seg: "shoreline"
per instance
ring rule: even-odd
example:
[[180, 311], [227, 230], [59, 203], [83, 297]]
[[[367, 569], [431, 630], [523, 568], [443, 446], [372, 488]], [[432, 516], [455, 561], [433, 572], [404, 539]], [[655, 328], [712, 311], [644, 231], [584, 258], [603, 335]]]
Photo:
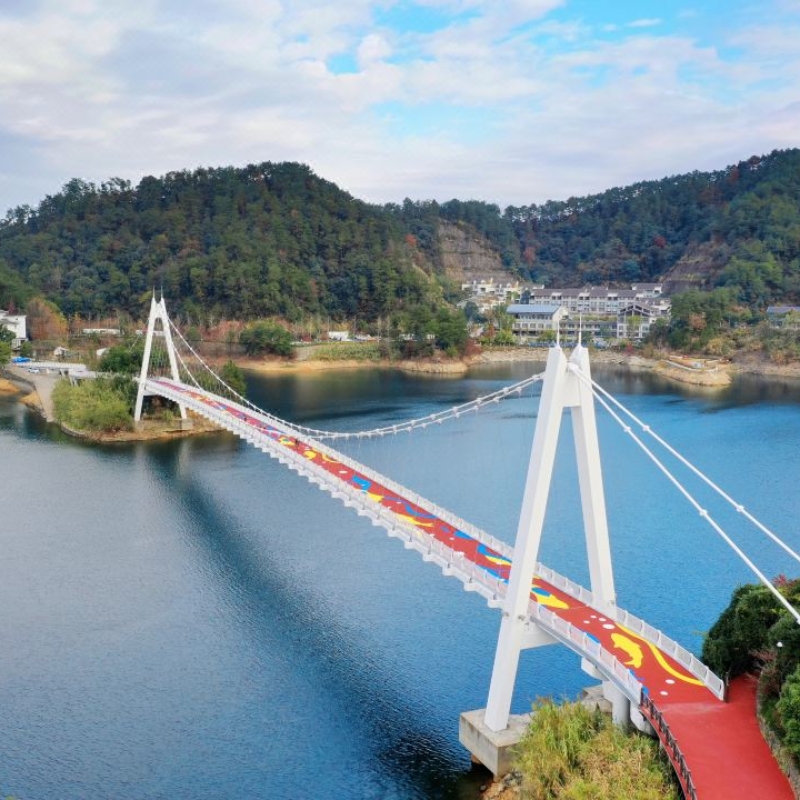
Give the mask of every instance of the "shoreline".
[[[670, 353], [658, 353], [648, 357], [635, 353], [623, 353], [615, 351], [593, 351], [590, 358], [593, 364], [615, 365], [632, 372], [653, 372], [677, 383], [693, 386], [699, 391], [717, 391], [727, 388], [737, 375], [751, 375], [766, 380], [787, 380], [800, 382], [800, 362], [778, 365], [751, 356], [735, 361], [716, 359], [692, 358]], [[282, 374], [309, 376], [336, 370], [394, 369], [434, 378], [462, 378], [476, 366], [519, 362], [546, 363], [547, 355], [546, 348], [509, 347], [485, 350], [466, 359], [405, 361], [329, 360], [243, 359], [236, 364], [244, 370], [266, 375]], [[190, 430], [176, 428], [174, 423], [144, 422], [138, 429], [107, 434], [72, 430], [56, 422], [45, 407], [40, 389], [40, 376], [28, 375], [9, 367], [0, 372], [0, 396], [23, 395], [17, 400], [40, 414], [46, 421], [58, 425], [66, 435], [87, 441], [108, 443], [164, 440], [221, 431], [200, 420], [195, 420]], [[49, 384], [42, 388], [46, 396], [53, 379], [49, 376]]]
[[[665, 352], [649, 357], [636, 353], [631, 354], [596, 350], [591, 353], [591, 364], [616, 364], [632, 371], [653, 371], [680, 383], [713, 388], [725, 388], [736, 375], [745, 374], [771, 379], [783, 378], [800, 381], [800, 361], [782, 365], [747, 356], [738, 360], [712, 359], [700, 356], [692, 358]], [[449, 360], [394, 361], [316, 360], [293, 361], [273, 359], [256, 360], [250, 359], [238, 361], [239, 368], [261, 374], [310, 374], [340, 369], [395, 369], [438, 376], [462, 376], [475, 366], [515, 362], [531, 362], [546, 363], [546, 348], [509, 347], [500, 349], [489, 349], [465, 359]], [[702, 364], [699, 368], [680, 363], [687, 361]]]

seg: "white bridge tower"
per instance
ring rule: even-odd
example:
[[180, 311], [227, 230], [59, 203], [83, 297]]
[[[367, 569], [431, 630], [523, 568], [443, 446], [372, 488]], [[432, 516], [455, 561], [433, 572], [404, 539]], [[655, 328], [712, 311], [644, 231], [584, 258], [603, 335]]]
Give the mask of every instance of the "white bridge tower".
[[[166, 306], [163, 296], [160, 301], [156, 301], [154, 292], [152, 297], [146, 336], [145, 346], [138, 384], [138, 388], [134, 416], [134, 420], [137, 424], [141, 419], [142, 409], [144, 397], [149, 394], [146, 390], [146, 384], [149, 374], [153, 340], [154, 336], [163, 337], [170, 366], [170, 372], [172, 379], [179, 381], [180, 377]], [[185, 405], [179, 404], [180, 416], [183, 421], [187, 420]], [[161, 329], [156, 331], [156, 322], [161, 322]]]
[[[504, 605], [486, 709], [462, 714], [460, 728], [461, 742], [496, 775], [506, 771], [502, 762], [504, 749], [516, 742], [527, 722], [510, 717], [511, 704], [521, 650], [556, 642], [530, 619], [529, 606], [561, 424], [564, 410], [570, 408], [578, 470], [580, 495], [591, 585], [595, 608], [613, 615], [616, 600], [593, 397], [589, 383], [590, 369], [587, 349], [579, 344], [568, 359], [559, 345], [549, 350], [506, 597]], [[629, 721], [629, 700], [608, 680], [602, 683], [604, 696], [612, 702], [614, 720], [621, 724]], [[582, 668], [596, 678], [604, 677], [584, 658]]]

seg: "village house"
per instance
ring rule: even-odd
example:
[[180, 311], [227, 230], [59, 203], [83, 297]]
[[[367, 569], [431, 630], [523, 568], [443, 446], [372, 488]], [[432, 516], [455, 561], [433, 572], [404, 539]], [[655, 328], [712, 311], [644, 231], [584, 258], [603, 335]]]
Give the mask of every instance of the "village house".
[[14, 336], [12, 343], [12, 349], [18, 349], [27, 338], [26, 315], [13, 315], [6, 311], [0, 310], [0, 325], [6, 328], [12, 332]]

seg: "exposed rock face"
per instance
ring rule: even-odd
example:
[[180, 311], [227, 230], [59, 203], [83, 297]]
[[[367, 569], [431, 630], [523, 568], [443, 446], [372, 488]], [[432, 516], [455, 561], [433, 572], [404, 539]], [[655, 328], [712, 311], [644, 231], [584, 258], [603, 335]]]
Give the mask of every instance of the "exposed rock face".
[[672, 294], [693, 289], [706, 289], [713, 286], [714, 280], [727, 263], [730, 257], [730, 248], [723, 244], [704, 243], [690, 246], [677, 262], [664, 276], [663, 280], [665, 293]]
[[499, 252], [481, 235], [467, 225], [444, 222], [439, 225], [439, 241], [444, 271], [447, 276], [459, 282], [482, 278], [491, 278], [504, 282], [512, 279], [511, 273], [503, 268]]

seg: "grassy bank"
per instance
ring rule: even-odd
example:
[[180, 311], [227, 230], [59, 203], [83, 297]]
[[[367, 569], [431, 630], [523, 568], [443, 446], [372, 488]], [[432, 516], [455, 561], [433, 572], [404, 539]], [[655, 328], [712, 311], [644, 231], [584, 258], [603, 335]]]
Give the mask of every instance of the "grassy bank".
[[73, 385], [66, 379], [59, 381], [53, 389], [53, 404], [56, 421], [70, 429], [83, 432], [108, 432], [129, 430], [133, 427], [132, 402], [135, 398], [135, 387], [132, 382], [124, 378], [98, 378]]
[[576, 702], [557, 704], [550, 699], [536, 703], [531, 724], [517, 751], [516, 767], [522, 778], [518, 796], [524, 800], [679, 800], [680, 794], [671, 767], [654, 740], [635, 732], [625, 732], [613, 724], [609, 716]]

